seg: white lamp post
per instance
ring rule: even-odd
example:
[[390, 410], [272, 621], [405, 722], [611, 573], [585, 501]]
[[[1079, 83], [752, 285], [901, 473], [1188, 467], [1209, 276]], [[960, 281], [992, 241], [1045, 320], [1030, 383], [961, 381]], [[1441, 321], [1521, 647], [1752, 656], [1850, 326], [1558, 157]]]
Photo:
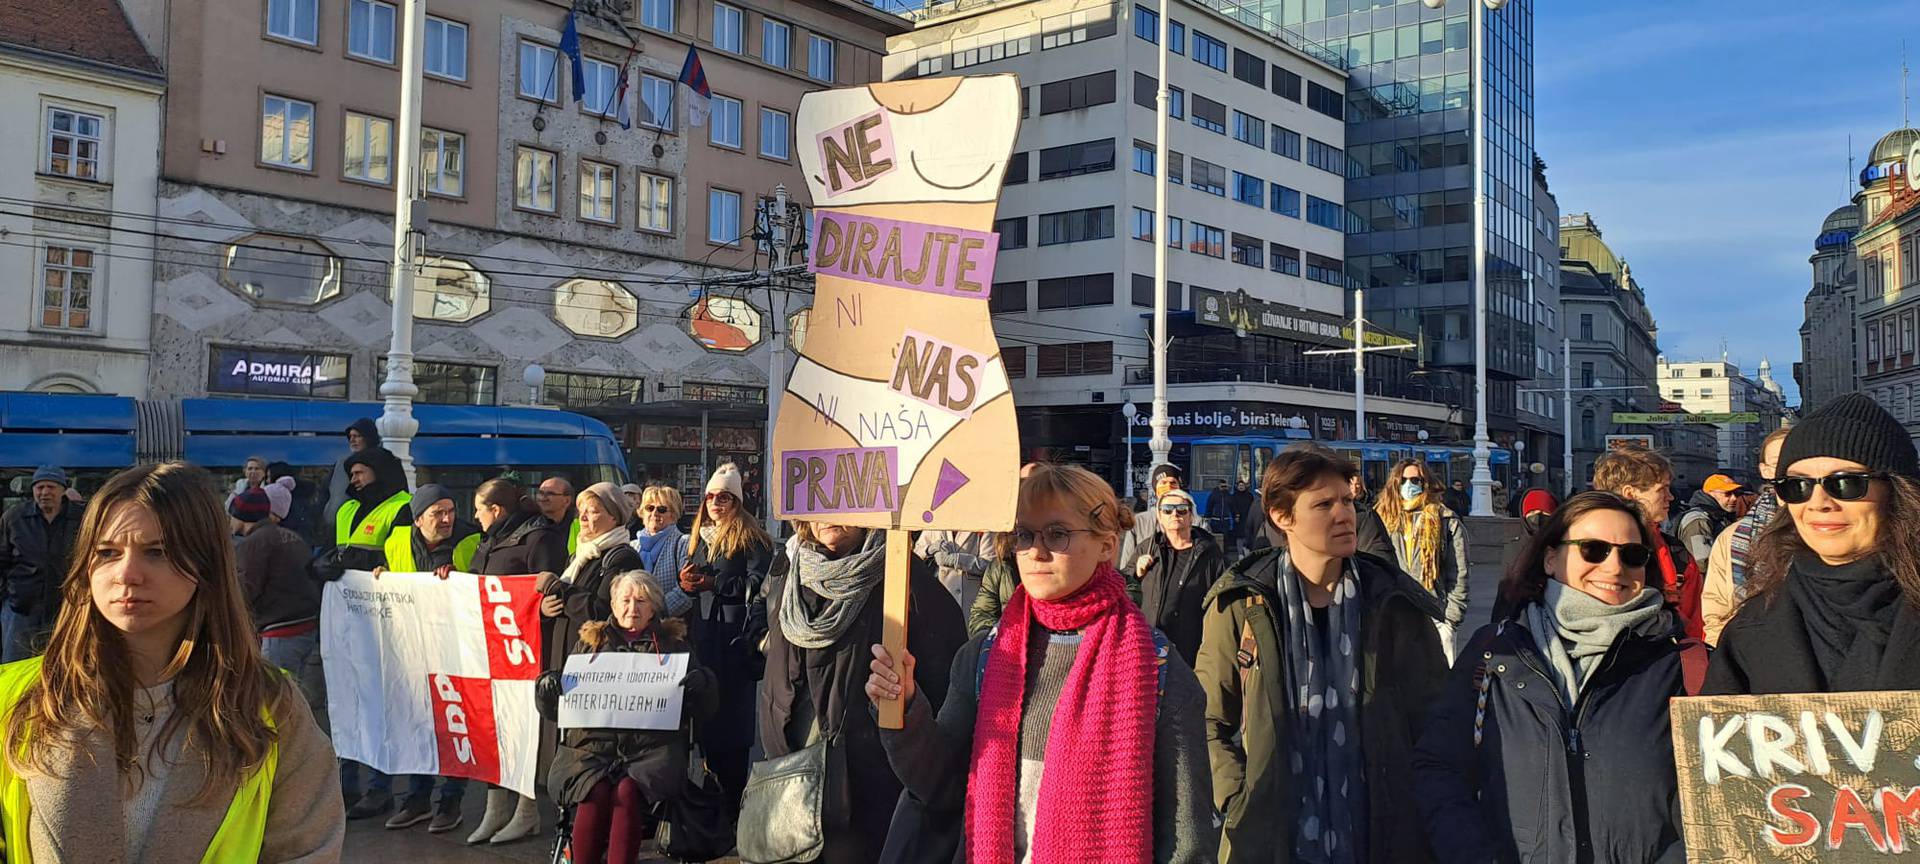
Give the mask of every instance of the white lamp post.
[[[1486, 211], [1485, 162], [1484, 48], [1485, 13], [1480, 9], [1483, 3], [1487, 12], [1498, 11], [1507, 0], [1483, 0], [1468, 3], [1471, 38], [1469, 83], [1472, 117], [1473, 228], [1473, 289], [1474, 293], [1476, 410], [1470, 516], [1492, 516], [1490, 449], [1486, 418], [1487, 363], [1487, 295], [1485, 267], [1487, 218]], [[1445, 0], [1422, 0], [1429, 9], [1439, 9], [1445, 5]]]
[[1158, 79], [1156, 128], [1157, 166], [1154, 179], [1156, 205], [1153, 218], [1159, 222], [1155, 233], [1155, 272], [1151, 345], [1153, 381], [1150, 421], [1151, 435], [1149, 442], [1152, 464], [1169, 463], [1172, 443], [1170, 439], [1167, 392], [1167, 242], [1177, 242], [1177, 238], [1158, 236], [1167, 231], [1168, 207], [1169, 109], [1170, 105], [1169, 52], [1170, 3], [1163, 1], [1158, 5], [1157, 69]]
[[1130, 399], [1123, 404], [1121, 411], [1126, 425], [1125, 442], [1125, 459], [1124, 488], [1126, 500], [1131, 502], [1135, 493], [1132, 446], [1133, 442], [1133, 430], [1138, 412], [1137, 407]]
[[396, 132], [394, 241], [391, 271], [392, 328], [386, 381], [378, 388], [386, 406], [376, 424], [384, 446], [400, 460], [410, 489], [415, 475], [410, 442], [420, 427], [411, 410], [418, 389], [413, 379], [412, 336], [415, 268], [425, 234], [425, 215], [418, 172], [421, 131], [420, 109], [425, 18], [425, 0], [405, 0], [403, 11], [400, 109]]

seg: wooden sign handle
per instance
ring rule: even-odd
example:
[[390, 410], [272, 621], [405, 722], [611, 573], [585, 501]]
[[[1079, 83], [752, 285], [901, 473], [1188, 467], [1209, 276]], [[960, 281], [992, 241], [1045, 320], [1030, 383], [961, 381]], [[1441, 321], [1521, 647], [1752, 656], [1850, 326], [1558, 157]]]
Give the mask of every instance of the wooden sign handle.
[[[883, 588], [883, 623], [882, 646], [895, 661], [897, 671], [907, 649], [909, 593], [912, 556], [909, 531], [890, 528], [887, 535], [886, 573]], [[879, 728], [897, 730], [903, 727], [906, 706], [901, 699], [877, 702]]]

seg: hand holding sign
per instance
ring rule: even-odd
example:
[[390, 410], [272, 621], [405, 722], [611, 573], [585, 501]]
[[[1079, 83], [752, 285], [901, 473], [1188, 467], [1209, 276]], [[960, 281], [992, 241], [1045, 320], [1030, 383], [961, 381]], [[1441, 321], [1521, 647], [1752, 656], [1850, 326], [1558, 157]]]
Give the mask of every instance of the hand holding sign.
[[673, 730], [681, 725], [689, 654], [683, 653], [666, 654], [615, 652], [569, 655], [562, 675], [558, 719], [559, 728], [603, 728], [649, 730]]

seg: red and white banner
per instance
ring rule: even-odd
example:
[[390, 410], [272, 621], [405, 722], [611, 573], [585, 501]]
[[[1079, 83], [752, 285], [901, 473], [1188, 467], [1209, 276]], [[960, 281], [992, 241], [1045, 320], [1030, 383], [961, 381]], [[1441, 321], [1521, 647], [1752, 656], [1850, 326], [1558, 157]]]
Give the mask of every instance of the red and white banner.
[[377, 579], [365, 571], [350, 571], [340, 580], [326, 585], [321, 616], [321, 636], [334, 748], [337, 755], [388, 773], [465, 777], [485, 781], [531, 797], [536, 791], [539, 726], [532, 684], [543, 668], [538, 597], [533, 576], [478, 576], [456, 572], [444, 581], [426, 573], [384, 573]]

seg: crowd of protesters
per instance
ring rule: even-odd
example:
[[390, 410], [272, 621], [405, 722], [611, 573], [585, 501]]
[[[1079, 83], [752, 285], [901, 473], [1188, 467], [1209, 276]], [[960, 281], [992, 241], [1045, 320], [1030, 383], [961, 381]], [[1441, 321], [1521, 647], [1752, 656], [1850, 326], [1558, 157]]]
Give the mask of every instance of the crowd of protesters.
[[[1463, 504], [1417, 459], [1396, 464], [1372, 504], [1353, 461], [1307, 443], [1280, 452], [1251, 486], [1217, 486], [1202, 509], [1174, 465], [1153, 468], [1149, 506], [1137, 514], [1094, 474], [1066, 464], [1024, 466], [1009, 533], [925, 532], [912, 545], [905, 652], [881, 646], [889, 531], [802, 521], [782, 543], [747, 510], [739, 469], [723, 464], [693, 503], [671, 487], [489, 479], [466, 500], [431, 482], [413, 490], [371, 423], [355, 423], [321, 551], [290, 529], [300, 480], [281, 464], [252, 459], [232, 487], [177, 462], [123, 471], [79, 504], [58, 467], [35, 471], [27, 500], [0, 517], [5, 656], [0, 672], [0, 809], [4, 848], [58, 860], [340, 861], [346, 820], [385, 816], [387, 828], [458, 829], [465, 779], [389, 776], [332, 757], [318, 634], [322, 583], [346, 572], [536, 576], [543, 630], [541, 789], [568, 814], [572, 862], [631, 864], [663, 820], [705, 813], [749, 861], [768, 844], [812, 837], [804, 861], [1649, 862], [1685, 859], [1668, 710], [1673, 696], [1907, 690], [1920, 682], [1920, 457], [1900, 422], [1859, 395], [1835, 400], [1762, 444], [1757, 491], [1718, 473], [1674, 513], [1671, 463], [1651, 449], [1620, 448], [1597, 460], [1590, 492], [1521, 495], [1522, 540], [1505, 565], [1490, 620], [1470, 620]], [[560, 672], [572, 654], [688, 653], [682, 725], [666, 730], [554, 729]], [[468, 843], [509, 843], [541, 833], [538, 801], [494, 787]], [[822, 778], [812, 798], [768, 794], [769, 770], [816, 764]], [[898, 704], [905, 722], [883, 729], [880, 708]]]

